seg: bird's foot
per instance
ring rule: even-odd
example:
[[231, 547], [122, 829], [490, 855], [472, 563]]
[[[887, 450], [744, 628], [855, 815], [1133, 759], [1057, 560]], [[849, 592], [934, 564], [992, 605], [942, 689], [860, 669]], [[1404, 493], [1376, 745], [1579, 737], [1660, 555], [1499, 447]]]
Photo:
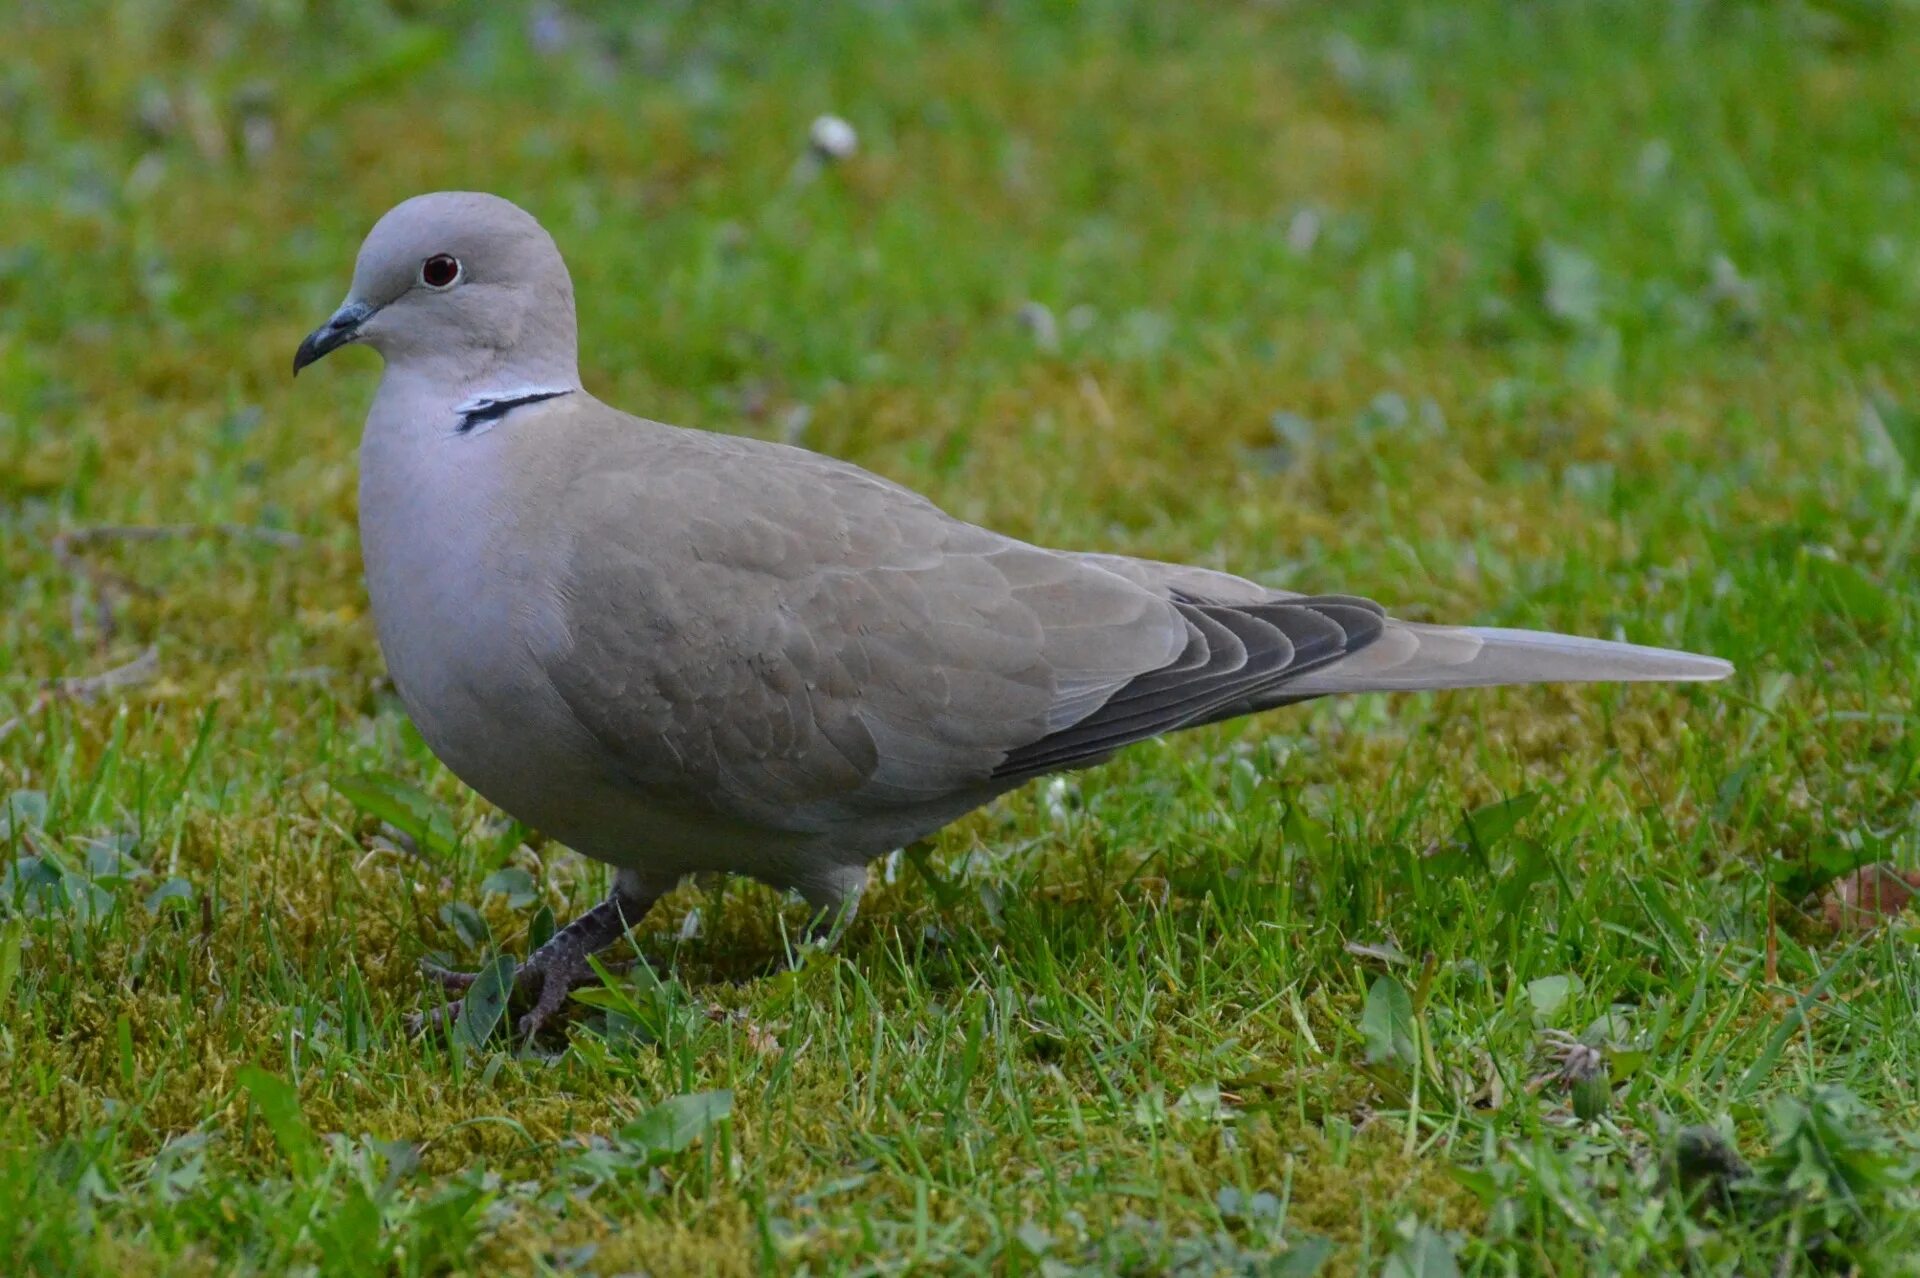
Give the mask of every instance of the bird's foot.
[[480, 978], [480, 971], [461, 971], [447, 968], [430, 961], [423, 960], [419, 965], [422, 973], [439, 984], [448, 995], [462, 995]]
[[[549, 938], [515, 971], [509, 1003], [532, 1001], [532, 1007], [516, 1024], [521, 1037], [530, 1041], [565, 1005], [572, 990], [599, 980], [591, 957], [622, 937], [628, 926], [641, 918], [663, 890], [624, 870], [615, 880], [614, 893]], [[413, 1035], [454, 1024], [482, 973], [455, 971], [429, 962], [421, 967], [451, 997], [440, 1006], [408, 1018], [408, 1028]], [[605, 965], [606, 971], [625, 971], [632, 963]]]
[[831, 953], [837, 949], [851, 922], [853, 911], [849, 909], [837, 909], [830, 912], [816, 912], [809, 920], [800, 936], [802, 948]]
[[836, 950], [857, 913], [865, 883], [865, 870], [863, 866], [856, 872], [848, 872], [805, 895], [813, 913], [800, 937], [799, 949], [790, 954], [790, 959], [798, 961], [804, 953], [815, 950], [830, 953]]
[[[588, 953], [570, 947], [553, 954], [545, 946], [516, 969], [510, 1003], [524, 1005], [530, 998], [534, 1006], [517, 1021], [519, 1037], [531, 1041], [565, 1005], [572, 991], [600, 980]], [[412, 1035], [453, 1025], [461, 1016], [466, 996], [482, 973], [452, 970], [432, 963], [421, 963], [422, 971], [451, 996], [443, 1004], [408, 1017], [408, 1029]], [[632, 960], [601, 965], [610, 975], [626, 971], [633, 966]]]

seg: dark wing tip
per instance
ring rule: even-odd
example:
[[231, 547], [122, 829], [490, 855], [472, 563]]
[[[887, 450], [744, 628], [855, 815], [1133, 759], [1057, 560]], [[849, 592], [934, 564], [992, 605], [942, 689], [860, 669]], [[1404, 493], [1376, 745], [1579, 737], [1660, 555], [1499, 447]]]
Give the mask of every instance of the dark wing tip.
[[1011, 751], [992, 774], [997, 779], [1021, 779], [1102, 760], [1124, 746], [1171, 731], [1235, 717], [1282, 702], [1275, 694], [1288, 680], [1359, 650], [1378, 639], [1385, 627], [1385, 610], [1370, 600], [1348, 596], [1287, 597], [1253, 604], [1219, 604], [1174, 591], [1169, 596], [1189, 625], [1189, 643], [1171, 662], [1131, 679], [1083, 719]]

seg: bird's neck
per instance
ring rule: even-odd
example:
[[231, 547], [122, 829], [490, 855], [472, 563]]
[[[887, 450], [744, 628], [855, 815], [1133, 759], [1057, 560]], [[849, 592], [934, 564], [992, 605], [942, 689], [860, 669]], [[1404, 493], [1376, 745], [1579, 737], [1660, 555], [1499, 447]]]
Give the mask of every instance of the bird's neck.
[[411, 606], [407, 600], [417, 594], [442, 618], [464, 617], [471, 604], [461, 598], [475, 589], [474, 572], [506, 525], [502, 513], [511, 509], [518, 479], [511, 455], [515, 427], [527, 425], [540, 403], [488, 422], [484, 429], [466, 425], [462, 409], [481, 387], [414, 376], [405, 367], [388, 366], [368, 415], [360, 446], [359, 519], [367, 583], [385, 647], [393, 637], [388, 623]]
[[393, 361], [386, 366], [369, 421], [370, 432], [378, 422], [419, 437], [421, 442], [434, 435], [459, 436], [485, 432], [519, 405], [537, 403], [582, 391], [577, 369], [571, 360], [529, 360], [506, 357], [476, 366], [471, 362], [456, 366], [443, 361]]

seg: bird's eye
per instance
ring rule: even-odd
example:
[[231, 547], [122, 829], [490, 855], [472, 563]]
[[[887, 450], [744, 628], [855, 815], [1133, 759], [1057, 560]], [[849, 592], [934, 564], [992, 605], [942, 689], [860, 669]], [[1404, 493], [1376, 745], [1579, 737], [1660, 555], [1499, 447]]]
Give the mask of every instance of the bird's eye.
[[420, 275], [421, 282], [430, 288], [441, 289], [449, 287], [459, 279], [461, 274], [461, 266], [458, 260], [451, 255], [441, 254], [426, 259], [421, 266]]

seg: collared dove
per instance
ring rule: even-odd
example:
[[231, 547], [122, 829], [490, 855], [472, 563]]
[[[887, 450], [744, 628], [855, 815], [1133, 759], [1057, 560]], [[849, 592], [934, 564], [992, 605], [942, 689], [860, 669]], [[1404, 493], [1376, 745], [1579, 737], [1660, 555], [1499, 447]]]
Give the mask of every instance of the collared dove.
[[[1732, 670], [1718, 658], [1554, 634], [1404, 623], [1363, 597], [1289, 594], [1219, 572], [1120, 556], [1039, 548], [951, 517], [919, 495], [850, 464], [789, 446], [670, 427], [609, 408], [583, 389], [578, 372], [571, 278], [552, 239], [530, 214], [491, 194], [435, 193], [408, 200], [381, 217], [361, 247], [346, 302], [298, 348], [294, 372], [349, 342], [374, 346], [386, 364], [361, 440], [360, 521], [368, 590], [392, 681], [429, 746], [460, 778], [510, 814], [617, 869], [609, 898], [559, 931], [519, 968], [517, 991], [534, 1001], [519, 1028], [533, 1034], [589, 973], [587, 956], [613, 943], [683, 876], [723, 870], [799, 892], [823, 918], [847, 919], [873, 859], [928, 835], [1029, 778], [1101, 762], [1129, 743], [1327, 694], [1548, 682], [1716, 680]], [[474, 978], [437, 972], [454, 994]]]

